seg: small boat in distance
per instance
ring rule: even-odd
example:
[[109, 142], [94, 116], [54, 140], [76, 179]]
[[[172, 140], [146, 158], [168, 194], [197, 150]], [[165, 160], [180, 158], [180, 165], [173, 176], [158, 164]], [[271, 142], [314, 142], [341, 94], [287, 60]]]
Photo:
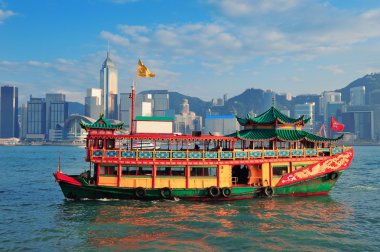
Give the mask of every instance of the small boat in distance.
[[[219, 201], [249, 199], [260, 197], [285, 196], [304, 196], [328, 194], [344, 170], [348, 168], [352, 160], [354, 153], [352, 146], [338, 146], [337, 143], [342, 140], [343, 135], [336, 138], [328, 138], [312, 134], [302, 130], [303, 126], [310, 120], [303, 117], [293, 118], [286, 116], [273, 106], [259, 116], [236, 117], [244, 129], [226, 136], [200, 135], [185, 135], [144, 133], [114, 134], [122, 128], [122, 123], [112, 125], [103, 115], [94, 123], [79, 123], [88, 133], [86, 141], [86, 161], [90, 163], [90, 170], [80, 175], [66, 175], [59, 169], [54, 175], [67, 199], [131, 199], [150, 200], [179, 198], [185, 200], [210, 201]], [[159, 143], [166, 143], [165, 147], [157, 148]]]

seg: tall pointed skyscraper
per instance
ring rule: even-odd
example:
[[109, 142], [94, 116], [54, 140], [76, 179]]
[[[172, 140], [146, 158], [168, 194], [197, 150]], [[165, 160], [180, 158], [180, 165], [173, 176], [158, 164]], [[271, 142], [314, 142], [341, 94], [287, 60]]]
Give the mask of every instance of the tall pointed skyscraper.
[[117, 104], [118, 98], [118, 74], [115, 65], [111, 59], [109, 51], [107, 53], [107, 57], [104, 62], [100, 71], [100, 87], [102, 90], [102, 97], [101, 101], [103, 113], [104, 113], [106, 118], [111, 119], [118, 119], [118, 108]]

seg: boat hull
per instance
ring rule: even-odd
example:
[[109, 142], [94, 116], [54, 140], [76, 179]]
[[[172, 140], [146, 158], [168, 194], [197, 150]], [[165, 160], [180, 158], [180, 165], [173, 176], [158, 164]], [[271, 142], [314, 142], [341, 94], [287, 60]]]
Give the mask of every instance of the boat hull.
[[144, 195], [139, 197], [136, 193], [137, 188], [124, 188], [88, 185], [84, 184], [80, 186], [61, 181], [59, 183], [63, 193], [66, 198], [75, 200], [86, 199], [115, 199], [130, 200], [134, 199], [139, 200], [149, 200], [172, 199], [179, 198], [177, 199], [196, 201], [219, 201], [240, 200], [258, 198], [277, 196], [306, 196], [327, 194], [335, 184], [337, 180], [341, 175], [343, 171], [339, 171], [337, 176], [332, 179], [330, 174], [328, 174], [308, 180], [297, 182], [280, 187], [273, 187], [273, 194], [269, 194], [265, 191], [266, 187], [257, 188], [248, 186], [244, 187], [231, 187], [231, 195], [225, 196], [221, 192], [216, 195], [210, 195], [209, 189], [172, 189], [170, 195], [164, 196], [162, 194], [162, 189], [144, 189]]

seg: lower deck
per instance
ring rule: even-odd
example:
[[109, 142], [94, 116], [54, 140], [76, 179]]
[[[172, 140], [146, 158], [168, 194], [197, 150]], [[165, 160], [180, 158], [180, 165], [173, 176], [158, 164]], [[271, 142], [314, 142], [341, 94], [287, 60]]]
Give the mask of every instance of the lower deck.
[[182, 164], [178, 163], [172, 164], [166, 164], [159, 163], [151, 165], [147, 164], [103, 164], [97, 163], [93, 164], [91, 170], [83, 174], [93, 184], [100, 186], [108, 186], [126, 188], [135, 188], [139, 187], [146, 188], [180, 188], [184, 189], [195, 188], [208, 188], [214, 186], [219, 188], [228, 187], [250, 187], [259, 188], [276, 185], [282, 176], [321, 161], [321, 157], [312, 159], [310, 158], [283, 161], [278, 159], [268, 160], [264, 160], [258, 164], [253, 164], [250, 162], [241, 160], [238, 165], [234, 163], [228, 164], [220, 164], [212, 162], [206, 162], [202, 165], [196, 164]]

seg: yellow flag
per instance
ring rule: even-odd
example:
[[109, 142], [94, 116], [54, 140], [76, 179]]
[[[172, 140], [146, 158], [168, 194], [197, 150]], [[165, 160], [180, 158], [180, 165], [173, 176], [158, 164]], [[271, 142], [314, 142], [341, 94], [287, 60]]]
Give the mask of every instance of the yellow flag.
[[155, 77], [155, 74], [151, 73], [149, 69], [144, 65], [140, 59], [139, 59], [138, 63], [137, 72], [137, 77], [146, 77], [150, 78]]

